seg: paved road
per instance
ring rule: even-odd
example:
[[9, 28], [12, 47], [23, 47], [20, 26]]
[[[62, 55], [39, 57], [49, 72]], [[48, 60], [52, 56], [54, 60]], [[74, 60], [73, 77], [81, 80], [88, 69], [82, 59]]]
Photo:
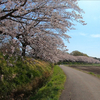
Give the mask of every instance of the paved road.
[[60, 99], [61, 100], [100, 100], [100, 79], [97, 78], [93, 76], [82, 72], [69, 67], [63, 66], [65, 65], [60, 65], [60, 66], [63, 70], [67, 76], [67, 80], [65, 84], [65, 88], [62, 93]]

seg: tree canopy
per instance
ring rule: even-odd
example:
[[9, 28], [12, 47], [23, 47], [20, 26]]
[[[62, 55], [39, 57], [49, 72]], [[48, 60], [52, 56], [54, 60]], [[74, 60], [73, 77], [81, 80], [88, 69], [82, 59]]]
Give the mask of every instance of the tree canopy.
[[79, 51], [75, 50], [77, 51], [72, 51], [70, 54], [74, 56], [87, 56], [88, 58], [88, 55]]
[[[51, 62], [54, 58], [58, 59], [60, 57], [55, 57], [59, 51], [59, 50], [63, 50], [66, 51], [66, 47], [64, 44], [62, 39], [67, 39], [67, 42], [70, 37], [66, 34], [68, 30], [74, 29], [74, 21], [76, 21], [84, 25], [85, 25], [85, 23], [81, 14], [83, 11], [78, 5], [78, 4], [77, 0], [0, 0], [0, 39], [2, 39], [1, 36], [2, 34], [3, 38], [10, 38], [10, 42], [11, 40], [13, 43], [19, 43], [22, 53], [21, 55], [24, 56], [26, 51], [28, 52], [27, 47], [29, 50], [29, 47], [31, 52], [34, 56], [35, 57], [44, 57], [46, 60], [49, 56], [50, 57], [49, 59]], [[15, 49], [14, 45], [13, 47], [13, 49]]]

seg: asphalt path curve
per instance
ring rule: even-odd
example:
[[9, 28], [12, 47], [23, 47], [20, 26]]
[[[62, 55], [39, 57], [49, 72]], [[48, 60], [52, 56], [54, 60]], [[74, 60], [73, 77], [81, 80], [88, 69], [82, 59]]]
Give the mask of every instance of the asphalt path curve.
[[67, 81], [66, 79], [64, 90], [63, 90], [59, 100], [100, 100], [100, 79], [97, 78], [93, 76], [88, 74], [81, 71], [79, 71], [75, 69], [62, 65], [58, 65], [61, 67], [59, 68], [62, 68], [64, 72], [67, 76]]

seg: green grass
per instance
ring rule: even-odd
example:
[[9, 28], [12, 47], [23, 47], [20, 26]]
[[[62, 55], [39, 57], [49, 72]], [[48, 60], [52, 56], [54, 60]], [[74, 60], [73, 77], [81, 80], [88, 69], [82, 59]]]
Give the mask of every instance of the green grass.
[[88, 72], [88, 74], [90, 74], [99, 78], [100, 78], [100, 75], [98, 74], [96, 74], [92, 72]]
[[[7, 55], [5, 56], [3, 56], [0, 52], [0, 77], [3, 77], [1, 78], [0, 79], [0, 100], [35, 100], [59, 100], [59, 98], [63, 89], [64, 89], [64, 85], [66, 78], [66, 77], [61, 68], [60, 67], [44, 61], [32, 59], [33, 58], [24, 57], [26, 58], [22, 59], [19, 56], [18, 58], [16, 62], [15, 63], [15, 58], [14, 56], [12, 57], [7, 61], [8, 57]], [[8, 62], [9, 60], [9, 64]]]
[[[0, 100], [35, 100], [59, 100], [59, 98], [63, 89], [64, 89], [64, 85], [66, 78], [66, 77], [62, 70], [59, 66], [55, 65], [55, 66], [52, 64], [44, 61], [32, 59], [32, 58], [25, 57], [24, 59], [21, 59], [19, 56], [16, 62], [15, 61], [15, 57], [10, 57], [10, 58], [7, 62], [8, 56], [6, 55], [7, 56], [3, 56], [0, 52], [0, 77], [3, 77], [1, 78], [0, 79]], [[9, 64], [8, 62], [9, 60]]]
[[89, 74], [94, 75], [96, 75], [92, 72], [89, 72]]
[[[18, 59], [15, 63], [15, 57], [10, 57], [9, 62], [9, 63], [7, 62], [8, 56], [3, 56], [0, 52], [0, 77], [3, 77], [1, 78], [0, 79], [0, 100], [12, 100], [12, 98], [16, 99], [16, 100], [20, 99], [21, 100], [25, 100], [25, 99], [29, 100], [28, 97], [36, 91], [46, 83], [51, 75], [52, 71], [52, 68], [50, 63], [39, 60], [37, 60], [30, 58], [26, 57], [24, 60], [19, 57], [18, 58]], [[22, 95], [24, 96], [21, 96]]]
[[60, 94], [61, 96], [61, 92], [64, 88], [64, 84], [66, 79], [66, 76], [60, 67], [56, 65], [54, 68], [54, 70], [52, 76], [50, 80], [46, 85], [39, 89], [39, 92], [38, 90], [35, 96], [30, 98], [30, 100], [59, 100]]

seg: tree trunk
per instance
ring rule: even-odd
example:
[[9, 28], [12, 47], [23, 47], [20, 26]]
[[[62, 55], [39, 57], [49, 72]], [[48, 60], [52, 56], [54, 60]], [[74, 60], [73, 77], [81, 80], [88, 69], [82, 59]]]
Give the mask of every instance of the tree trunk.
[[22, 44], [23, 48], [22, 46], [22, 56], [25, 56], [26, 46], [25, 44]]

